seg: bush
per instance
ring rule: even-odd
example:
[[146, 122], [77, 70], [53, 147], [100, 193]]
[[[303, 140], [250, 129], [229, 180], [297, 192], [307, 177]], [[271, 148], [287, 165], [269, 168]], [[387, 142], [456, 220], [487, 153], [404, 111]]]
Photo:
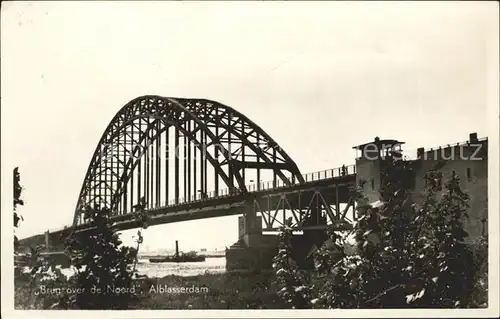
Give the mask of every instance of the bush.
[[[29, 247], [30, 252], [26, 254], [19, 254], [19, 242], [17, 236], [14, 235], [14, 259], [15, 309], [45, 309], [50, 308], [57, 304], [60, 296], [57, 294], [47, 294], [42, 292], [41, 289], [51, 290], [57, 288], [65, 287], [67, 283], [66, 277], [62, 274], [60, 269], [50, 264], [40, 255], [47, 247], [40, 245], [36, 247]], [[17, 212], [17, 207], [25, 204], [21, 197], [24, 188], [20, 184], [20, 175], [18, 167], [13, 170], [14, 180], [14, 198], [13, 202], [14, 212], [14, 230], [19, 227], [19, 222], [24, 220], [22, 216]]]
[[468, 300], [466, 306], [470, 308], [484, 308], [488, 307], [488, 236], [482, 236], [473, 246], [475, 266], [475, 270], [473, 282], [473, 286], [470, 292]]
[[409, 303], [419, 307], [426, 307], [430, 306], [444, 308], [463, 307], [467, 304], [467, 300], [473, 285], [474, 273], [476, 272], [474, 258], [471, 248], [465, 243], [465, 239], [468, 235], [464, 228], [464, 220], [469, 217], [466, 212], [468, 206], [467, 202], [469, 197], [460, 189], [458, 176], [453, 172], [451, 178], [446, 184], [440, 198], [435, 198], [442, 189], [441, 184], [442, 174], [435, 171], [426, 176], [427, 188], [427, 194], [426, 199], [413, 221], [415, 232], [408, 249], [412, 254], [411, 261], [415, 268], [414, 275], [422, 281], [423, 286], [420, 293], [420, 298], [414, 295], [408, 295]]
[[[17, 211], [17, 207], [24, 205], [24, 201], [20, 198], [23, 190], [22, 186], [20, 184], [20, 174], [17, 166], [13, 171], [13, 211], [14, 233], [14, 251], [16, 255], [19, 245], [19, 240], [15, 234], [15, 230], [19, 227], [19, 222], [23, 220], [23, 218]], [[19, 274], [20, 271], [15, 263], [15, 274]]]
[[442, 187], [442, 174], [436, 169], [426, 175], [425, 199], [420, 208], [412, 204], [409, 186], [403, 176], [411, 176], [411, 168], [407, 162], [395, 160], [383, 163], [381, 198], [377, 203], [369, 203], [358, 190], [357, 207], [358, 219], [351, 233], [356, 239], [356, 254], [346, 255], [344, 239], [331, 229], [328, 230], [329, 242], [315, 253], [316, 269], [313, 282], [306, 285], [307, 294], [298, 295], [294, 290], [300, 283], [299, 271], [286, 262], [290, 247], [286, 244], [288, 231], [284, 229], [280, 237], [283, 247], [277, 257], [280, 262], [276, 273], [285, 293], [281, 295], [295, 307], [308, 305], [308, 295], [313, 308], [385, 308], [424, 307], [448, 308], [484, 306], [487, 299], [487, 262], [487, 251], [482, 244], [475, 255], [464, 240], [468, 235], [464, 228], [468, 197], [460, 188], [458, 176], [454, 172], [448, 182]]
[[122, 246], [118, 234], [112, 230], [109, 220], [110, 211], [106, 209], [89, 209], [86, 214], [90, 229], [84, 232], [71, 235], [67, 241], [67, 252], [71, 259], [71, 264], [76, 268], [77, 272], [73, 279], [74, 286], [80, 289], [79, 293], [74, 294], [61, 302], [61, 307], [66, 308], [93, 309], [127, 309], [129, 302], [136, 299], [136, 293], [133, 278], [136, 273], [135, 266], [137, 250], [133, 248]]
[[[89, 230], [79, 233], [73, 232], [66, 240], [66, 253], [71, 261], [71, 266], [78, 272], [69, 278], [63, 275], [60, 269], [51, 264], [40, 254], [47, 248], [42, 245], [31, 249], [30, 253], [15, 262], [16, 284], [15, 292], [16, 308], [33, 309], [127, 309], [130, 301], [137, 300], [136, 290], [133, 279], [136, 274], [137, 252], [143, 239], [140, 229], [136, 238], [137, 248], [123, 247], [117, 233], [113, 230], [109, 221], [110, 210], [104, 209], [95, 209], [87, 208], [85, 216], [89, 226]], [[148, 215], [143, 210], [143, 204], [137, 207], [136, 216], [146, 225]], [[24, 204], [19, 198], [21, 192], [17, 192], [14, 201], [15, 206]], [[14, 226], [17, 227], [20, 219], [14, 210]], [[21, 261], [28, 271], [22, 272]], [[54, 292], [55, 293], [42, 293], [41, 289]]]
[[291, 305], [292, 308], [299, 309], [307, 309], [311, 308], [311, 303], [310, 288], [306, 283], [304, 276], [299, 271], [296, 263], [292, 257], [291, 244], [292, 230], [289, 226], [285, 226], [279, 235], [278, 241], [281, 243], [279, 248], [278, 253], [274, 259], [273, 267], [276, 271], [277, 278], [276, 282], [278, 286], [282, 287], [278, 294], [286, 303]]

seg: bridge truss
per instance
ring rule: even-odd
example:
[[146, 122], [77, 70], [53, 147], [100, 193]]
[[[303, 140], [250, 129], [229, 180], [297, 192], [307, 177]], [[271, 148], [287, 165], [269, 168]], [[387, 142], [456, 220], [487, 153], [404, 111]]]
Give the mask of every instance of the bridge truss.
[[211, 100], [170, 98], [150, 95], [137, 98], [131, 101], [118, 112], [107, 127], [98, 144], [86, 173], [75, 210], [73, 225], [84, 224], [83, 214], [87, 207], [111, 209], [112, 216], [128, 215], [139, 202], [148, 209], [194, 201], [224, 194], [234, 195], [247, 193], [250, 182], [259, 190], [263, 179], [271, 179], [274, 185], [291, 185], [304, 182], [297, 165], [267, 133], [245, 116], [232, 108]]

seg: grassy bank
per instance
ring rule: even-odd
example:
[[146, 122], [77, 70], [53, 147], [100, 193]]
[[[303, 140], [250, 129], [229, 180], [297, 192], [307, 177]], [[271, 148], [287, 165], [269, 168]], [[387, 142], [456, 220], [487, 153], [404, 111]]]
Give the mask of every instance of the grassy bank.
[[[169, 275], [162, 278], [146, 278], [137, 280], [136, 289], [138, 300], [131, 303], [128, 308], [135, 309], [282, 309], [287, 307], [277, 295], [277, 286], [273, 283], [274, 277], [273, 273], [250, 274], [235, 274], [225, 273], [223, 274], [209, 274], [187, 277]], [[17, 281], [16, 286], [15, 301], [16, 309], [49, 309], [57, 300], [57, 294], [33, 294], [40, 289], [35, 288], [30, 291], [26, 281]], [[64, 288], [63, 284], [58, 286]]]
[[[149, 278], [141, 281], [141, 293], [138, 302], [131, 305], [132, 308], [141, 309], [274, 309], [284, 308], [287, 306], [277, 297], [277, 288], [273, 282], [274, 278], [273, 274], [226, 274], [208, 274], [190, 277], [168, 276], [161, 278]], [[188, 288], [196, 292], [178, 293], [181, 287]], [[158, 291], [166, 287], [167, 292]]]

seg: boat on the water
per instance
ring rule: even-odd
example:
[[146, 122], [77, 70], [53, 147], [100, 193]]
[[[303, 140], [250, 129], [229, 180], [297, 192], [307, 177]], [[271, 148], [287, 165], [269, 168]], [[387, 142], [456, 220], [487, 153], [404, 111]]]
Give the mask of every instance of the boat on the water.
[[186, 254], [182, 254], [177, 256], [176, 255], [170, 256], [161, 256], [149, 258], [149, 262], [153, 263], [172, 262], [201, 262], [205, 261], [205, 256], [197, 255]]
[[179, 253], [178, 245], [178, 241], [176, 241], [176, 251], [175, 255], [171, 256], [160, 256], [149, 258], [149, 262], [152, 263], [174, 262], [201, 262], [205, 261], [206, 257], [205, 256], [196, 254], [196, 252], [183, 253]]

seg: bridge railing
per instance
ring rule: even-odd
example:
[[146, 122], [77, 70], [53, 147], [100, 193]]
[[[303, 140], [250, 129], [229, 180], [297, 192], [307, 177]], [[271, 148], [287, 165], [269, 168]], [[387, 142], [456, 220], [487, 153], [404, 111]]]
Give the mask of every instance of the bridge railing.
[[[306, 183], [321, 180], [338, 177], [354, 174], [356, 173], [356, 169], [355, 165], [344, 166], [336, 168], [315, 172], [302, 175]], [[273, 181], [261, 182], [260, 185], [256, 183], [254, 184], [246, 185], [248, 191], [251, 192], [285, 187], [289, 186], [280, 180]], [[300, 184], [296, 178], [292, 178], [291, 182], [293, 186]]]
[[[210, 191], [205, 194], [200, 192], [187, 198], [182, 197], [177, 200], [173, 199], [156, 205], [157, 208], [168, 206], [173, 206], [181, 204], [199, 202], [207, 199], [218, 198], [234, 195], [235, 194], [228, 188]], [[345, 165], [340, 167], [304, 174], [302, 176], [306, 183], [321, 180], [339, 177], [354, 174], [356, 173], [356, 169], [355, 165]], [[274, 189], [289, 186], [281, 180], [277, 180], [275, 181], [268, 181], [246, 185], [248, 191], [253, 192]], [[293, 186], [300, 184], [299, 180], [292, 178], [291, 182]]]
[[344, 165], [344, 166], [336, 168], [310, 173], [303, 175], [305, 182], [309, 182], [314, 181], [326, 179], [338, 177], [354, 174], [356, 173], [356, 169], [355, 165], [347, 165], [349, 166]]
[[207, 199], [224, 197], [232, 195], [234, 195], [235, 194], [231, 193], [229, 188], [224, 188], [226, 189], [220, 189], [218, 192], [214, 190], [215, 191], [210, 191], [205, 194], [200, 192], [200, 193], [193, 195], [189, 197], [180, 197], [178, 200], [172, 199], [167, 202], [163, 202], [155, 207], [158, 208], [168, 206], [172, 206], [182, 204], [195, 202], [202, 201]]
[[[174, 206], [189, 203], [193, 203], [215, 198], [221, 198], [238, 194], [233, 192], [228, 188], [210, 191], [205, 194], [200, 192], [189, 197], [185, 198], [174, 199], [155, 204], [157, 205], [153, 209], [157, 209], [169, 206]], [[343, 165], [343, 166], [311, 173], [303, 174], [302, 177], [306, 183], [311, 182], [344, 176], [351, 175], [356, 173], [356, 169], [355, 165]], [[270, 181], [246, 185], [248, 191], [253, 192], [280, 188], [290, 186], [281, 180], [274, 181]], [[298, 185], [301, 183], [296, 178], [292, 178], [291, 181], [292, 185]], [[131, 212], [127, 214], [134, 214]], [[50, 231], [54, 233], [54, 230]]]

